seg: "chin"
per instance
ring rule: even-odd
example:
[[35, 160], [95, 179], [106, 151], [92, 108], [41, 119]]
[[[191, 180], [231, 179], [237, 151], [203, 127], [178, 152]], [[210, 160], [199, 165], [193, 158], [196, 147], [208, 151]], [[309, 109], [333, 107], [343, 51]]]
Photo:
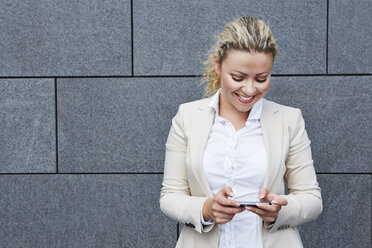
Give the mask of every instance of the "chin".
[[248, 112], [252, 109], [253, 105], [252, 105], [248, 107], [235, 106], [235, 109], [239, 112], [243, 113], [247, 113]]
[[248, 113], [252, 108], [247, 109], [249, 110], [245, 109], [246, 110], [240, 110], [240, 112], [244, 113]]

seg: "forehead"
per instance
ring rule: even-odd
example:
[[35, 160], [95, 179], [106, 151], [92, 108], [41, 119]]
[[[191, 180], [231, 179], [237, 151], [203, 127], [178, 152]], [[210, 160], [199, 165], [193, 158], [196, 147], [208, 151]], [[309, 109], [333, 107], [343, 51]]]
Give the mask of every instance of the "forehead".
[[230, 50], [225, 58], [222, 62], [221, 67], [226, 69], [237, 70], [243, 70], [243, 72], [250, 71], [271, 71], [272, 66], [273, 62], [273, 57], [271, 54], [260, 52], [251, 52], [239, 50]]

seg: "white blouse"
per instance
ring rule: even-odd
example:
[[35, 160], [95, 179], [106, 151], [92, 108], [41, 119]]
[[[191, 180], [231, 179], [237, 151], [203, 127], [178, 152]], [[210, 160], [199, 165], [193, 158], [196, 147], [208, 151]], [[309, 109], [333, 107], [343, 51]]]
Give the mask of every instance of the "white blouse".
[[[229, 185], [233, 190], [235, 200], [242, 201], [259, 201], [259, 190], [263, 186], [267, 165], [266, 154], [261, 126], [259, 121], [262, 110], [262, 99], [257, 102], [252, 108], [245, 124], [245, 127], [236, 131], [231, 122], [219, 116], [219, 96], [221, 89], [214, 96], [210, 104], [216, 111], [214, 121], [204, 153], [203, 158], [203, 168], [213, 195], [214, 195], [222, 188]], [[220, 233], [219, 248], [235, 248], [246, 247], [258, 248], [263, 247], [261, 232], [261, 222], [259, 216], [247, 210], [235, 215], [231, 221], [225, 224], [220, 224]]]

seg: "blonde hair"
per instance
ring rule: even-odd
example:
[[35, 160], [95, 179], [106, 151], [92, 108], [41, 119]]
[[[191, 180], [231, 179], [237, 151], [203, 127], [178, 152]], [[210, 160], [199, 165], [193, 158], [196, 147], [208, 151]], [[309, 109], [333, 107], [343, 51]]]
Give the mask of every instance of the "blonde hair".
[[220, 78], [215, 70], [214, 60], [215, 55], [220, 65], [227, 55], [229, 50], [233, 49], [251, 52], [251, 51], [258, 52], [271, 53], [274, 59], [278, 52], [277, 46], [270, 28], [261, 20], [251, 17], [241, 17], [227, 24], [221, 33], [217, 36], [217, 42], [212, 47], [209, 53], [208, 59], [204, 62], [205, 68], [202, 76], [204, 81], [208, 83], [204, 91], [205, 96], [210, 96], [216, 93], [216, 92], [221, 86]]

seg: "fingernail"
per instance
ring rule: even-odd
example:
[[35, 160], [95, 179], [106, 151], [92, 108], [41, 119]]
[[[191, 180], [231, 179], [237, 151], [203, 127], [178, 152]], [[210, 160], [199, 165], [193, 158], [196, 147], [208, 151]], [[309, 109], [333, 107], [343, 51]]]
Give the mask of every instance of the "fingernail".
[[265, 204], [259, 203], [257, 203], [256, 206], [260, 207], [264, 205]]
[[234, 195], [232, 191], [231, 193], [230, 191], [229, 196], [234, 197]]
[[278, 205], [280, 203], [276, 200], [274, 200], [271, 202]]
[[260, 194], [259, 198], [260, 196], [260, 199], [264, 198], [265, 194]]
[[247, 206], [246, 209], [250, 211], [252, 210], [252, 208]]
[[241, 203], [237, 202], [236, 201], [235, 206], [239, 207], [241, 205], [239, 204]]

